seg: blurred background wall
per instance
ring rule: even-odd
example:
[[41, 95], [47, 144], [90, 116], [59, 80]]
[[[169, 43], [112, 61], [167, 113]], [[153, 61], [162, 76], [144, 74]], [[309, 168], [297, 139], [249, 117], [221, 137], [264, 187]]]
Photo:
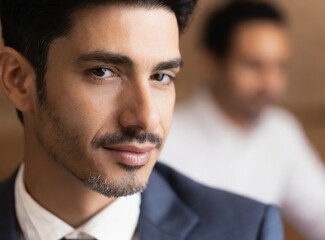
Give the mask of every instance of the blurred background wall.
[[[289, 19], [293, 44], [293, 50], [294, 54], [291, 71], [291, 79], [287, 96], [282, 100], [281, 104], [293, 112], [301, 121], [311, 141], [324, 160], [325, 158], [325, 27], [325, 0], [319, 0], [308, 1], [304, 0], [278, 0], [271, 2], [276, 4], [285, 11]], [[199, 52], [196, 46], [201, 24], [210, 8], [219, 5], [223, 0], [200, 0], [198, 8], [190, 26], [181, 40], [181, 49], [185, 63], [182, 73], [178, 76], [177, 83], [178, 103], [191, 95], [202, 79], [202, 68], [199, 61]], [[23, 143], [23, 137], [22, 128], [18, 121], [13, 107], [4, 96], [3, 92], [0, 90], [0, 180], [8, 177], [22, 159]], [[288, 224], [286, 227], [286, 239], [303, 239]]]

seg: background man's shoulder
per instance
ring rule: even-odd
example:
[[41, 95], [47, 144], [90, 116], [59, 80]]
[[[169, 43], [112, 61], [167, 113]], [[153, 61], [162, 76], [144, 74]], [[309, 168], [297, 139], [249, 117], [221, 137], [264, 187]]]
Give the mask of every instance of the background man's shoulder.
[[268, 108], [267, 108], [262, 116], [262, 119], [273, 126], [280, 127], [284, 127], [297, 130], [297, 129], [301, 130], [302, 128], [301, 124], [295, 115], [287, 110], [281, 107], [277, 106], [272, 106]]

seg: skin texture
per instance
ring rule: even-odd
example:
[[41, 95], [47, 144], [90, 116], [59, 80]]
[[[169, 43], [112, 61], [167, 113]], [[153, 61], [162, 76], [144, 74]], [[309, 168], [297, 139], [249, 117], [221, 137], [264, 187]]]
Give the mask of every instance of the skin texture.
[[210, 56], [209, 61], [210, 70], [213, 69], [213, 76], [217, 76], [212, 82], [213, 93], [218, 103], [235, 123], [239, 126], [245, 128], [251, 126], [258, 118], [263, 110], [279, 98], [286, 91], [288, 72], [287, 74], [290, 54], [290, 45], [287, 28], [271, 22], [263, 21], [252, 21], [239, 25], [233, 34], [230, 51], [224, 59], [220, 59]]
[[[48, 57], [48, 67], [45, 75], [46, 87], [46, 103], [39, 104], [35, 90], [35, 73], [25, 59], [13, 49], [5, 48], [0, 56], [2, 83], [3, 88], [8, 97], [24, 115], [25, 151], [24, 157], [25, 167], [24, 182], [31, 196], [44, 207], [73, 226], [78, 226], [88, 219], [119, 196], [134, 193], [144, 188], [159, 154], [170, 125], [175, 99], [175, 92], [173, 80], [180, 68], [179, 37], [176, 18], [173, 13], [163, 8], [153, 8], [118, 6], [103, 6], [78, 11], [73, 15], [74, 23], [70, 36], [55, 39], [50, 46]], [[147, 161], [132, 167], [125, 164], [123, 156], [137, 156], [139, 150], [144, 151]]]

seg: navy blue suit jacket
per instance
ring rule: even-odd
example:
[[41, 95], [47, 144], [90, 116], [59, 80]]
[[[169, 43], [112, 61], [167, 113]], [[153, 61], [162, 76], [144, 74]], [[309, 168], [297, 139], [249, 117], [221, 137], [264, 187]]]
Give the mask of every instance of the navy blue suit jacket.
[[[206, 187], [191, 180], [168, 167], [158, 163], [151, 175], [147, 188], [142, 194], [142, 198], [140, 216], [138, 226], [140, 240], [236, 240], [283, 240], [281, 221], [277, 207], [262, 204], [252, 200], [230, 193]], [[14, 197], [14, 190], [15, 174], [7, 181], [0, 184], [0, 239], [7, 240], [17, 240], [16, 232], [19, 227], [16, 219]]]

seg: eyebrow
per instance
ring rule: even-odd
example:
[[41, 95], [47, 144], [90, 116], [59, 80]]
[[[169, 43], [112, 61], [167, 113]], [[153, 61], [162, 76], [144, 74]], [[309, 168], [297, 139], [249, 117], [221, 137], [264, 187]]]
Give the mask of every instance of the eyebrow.
[[80, 56], [75, 60], [75, 64], [78, 65], [89, 62], [102, 62], [108, 64], [124, 65], [129, 67], [133, 67], [134, 66], [134, 62], [128, 57], [123, 55], [112, 53], [100, 51], [97, 51], [89, 53]]
[[181, 68], [183, 66], [183, 62], [181, 58], [176, 58], [171, 60], [163, 62], [162, 62], [156, 65], [153, 69], [153, 71], [165, 70], [172, 69]]
[[[77, 65], [81, 65], [88, 62], [102, 62], [108, 64], [124, 65], [128, 67], [132, 68], [136, 65], [135, 64], [132, 60], [132, 59], [127, 56], [119, 54], [107, 52], [105, 51], [96, 51], [85, 54], [84, 54], [78, 57], [74, 62]], [[183, 64], [183, 62], [181, 58], [177, 58], [161, 62], [157, 64], [157, 65], [153, 67], [153, 71], [181, 68]]]

